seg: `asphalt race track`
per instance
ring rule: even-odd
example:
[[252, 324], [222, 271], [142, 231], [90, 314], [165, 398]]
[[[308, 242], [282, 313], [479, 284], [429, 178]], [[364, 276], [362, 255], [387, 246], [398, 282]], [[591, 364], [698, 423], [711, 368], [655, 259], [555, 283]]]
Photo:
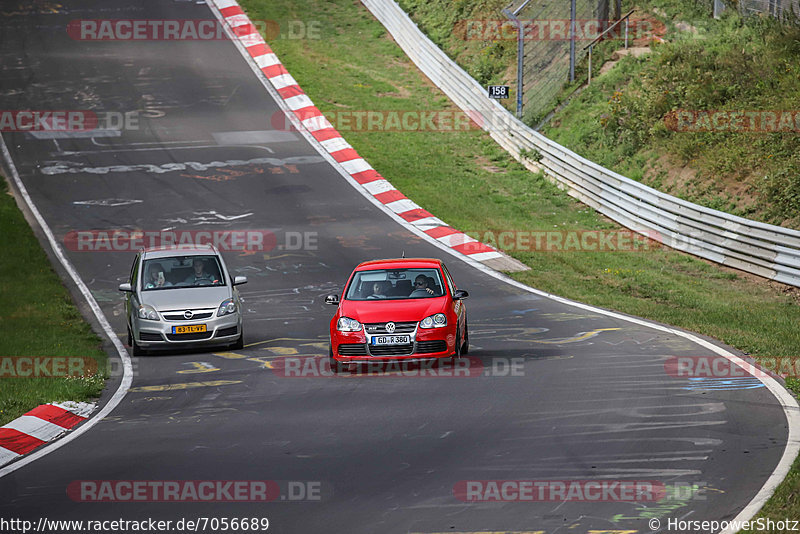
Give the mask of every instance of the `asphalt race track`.
[[[229, 268], [250, 278], [242, 289], [245, 305], [245, 350], [155, 355], [134, 360], [134, 386], [116, 410], [86, 434], [0, 480], [0, 518], [122, 520], [268, 517], [270, 532], [345, 532], [349, 533], [507, 531], [583, 532], [614, 529], [648, 532], [651, 518], [731, 519], [756, 495], [779, 461], [787, 441], [787, 423], [778, 401], [754, 378], [693, 380], [670, 376], [664, 365], [673, 356], [714, 356], [711, 352], [679, 336], [553, 301], [498, 280], [405, 230], [359, 193], [297, 132], [274, 131], [272, 118], [280, 109], [230, 41], [83, 41], [71, 39], [64, 28], [74, 19], [214, 19], [209, 7], [199, 2], [71, 1], [68, 7], [23, 10], [0, 18], [0, 110], [84, 110], [125, 113], [137, 118], [137, 129], [105, 130], [92, 135], [3, 132], [3, 138], [28, 191], [118, 334], [124, 336], [123, 302], [117, 284], [127, 281], [133, 250], [84, 250], [65, 244], [69, 233], [83, 230], [270, 231], [276, 238], [269, 250], [224, 252]], [[324, 295], [339, 290], [354, 266], [362, 260], [400, 255], [444, 258], [459, 287], [469, 290], [470, 376], [283, 376], [281, 360], [327, 356], [327, 325], [334, 309], [323, 304]], [[283, 493], [271, 502], [76, 502], [66, 491], [72, 482], [88, 480], [200, 481], [275, 480]], [[650, 481], [668, 487], [667, 497], [657, 502], [607, 501], [463, 502], [454, 491], [466, 482], [487, 480]]]

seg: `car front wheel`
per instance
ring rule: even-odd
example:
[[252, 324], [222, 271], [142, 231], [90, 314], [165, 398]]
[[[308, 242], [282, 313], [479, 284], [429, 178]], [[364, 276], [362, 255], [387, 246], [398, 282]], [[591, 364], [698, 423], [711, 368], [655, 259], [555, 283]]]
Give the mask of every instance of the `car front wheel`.
[[336, 361], [333, 355], [332, 347], [329, 347], [329, 363], [331, 371], [334, 375], [337, 375], [345, 372], [347, 368], [345, 366], [342, 362]]
[[231, 347], [232, 350], [240, 350], [244, 348], [243, 336], [243, 332], [242, 332], [237, 340]]

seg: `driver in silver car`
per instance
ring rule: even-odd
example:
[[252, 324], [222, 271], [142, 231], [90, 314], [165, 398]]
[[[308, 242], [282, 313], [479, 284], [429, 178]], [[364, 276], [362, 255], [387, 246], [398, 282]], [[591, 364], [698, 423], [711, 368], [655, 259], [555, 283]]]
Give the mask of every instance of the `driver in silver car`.
[[193, 261], [193, 265], [194, 273], [185, 279], [184, 283], [191, 285], [209, 285], [219, 281], [216, 276], [205, 271], [205, 264], [202, 259], [196, 257]]

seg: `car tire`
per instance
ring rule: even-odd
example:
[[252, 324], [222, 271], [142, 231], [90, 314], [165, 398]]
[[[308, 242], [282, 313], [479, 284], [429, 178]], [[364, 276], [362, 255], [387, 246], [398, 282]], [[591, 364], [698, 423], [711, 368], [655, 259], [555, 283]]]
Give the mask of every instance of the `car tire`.
[[130, 328], [128, 325], [127, 332], [127, 343], [126, 343], [128, 347], [132, 347], [133, 343], [133, 340]]
[[463, 352], [462, 351], [463, 345], [461, 342], [461, 333], [459, 327], [456, 332], [456, 336], [455, 349], [452, 359], [454, 362], [462, 357]]
[[147, 353], [142, 347], [138, 345], [135, 340], [132, 340], [132, 357], [141, 357], [146, 355]]
[[333, 354], [332, 347], [329, 347], [329, 363], [331, 372], [335, 375], [341, 374], [346, 371], [345, 365], [334, 359]]
[[237, 340], [231, 345], [231, 349], [234, 350], [240, 350], [244, 348], [244, 343], [243, 332], [242, 332]]
[[469, 351], [469, 340], [468, 325], [465, 321], [464, 340], [461, 350], [461, 355], [464, 356], [468, 355]]

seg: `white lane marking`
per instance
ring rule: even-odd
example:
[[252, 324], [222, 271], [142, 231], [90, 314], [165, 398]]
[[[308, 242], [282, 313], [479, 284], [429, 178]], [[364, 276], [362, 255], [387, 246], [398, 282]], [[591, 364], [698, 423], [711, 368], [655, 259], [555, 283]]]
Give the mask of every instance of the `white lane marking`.
[[64, 446], [92, 428], [116, 408], [129, 390], [132, 380], [132, 364], [129, 356], [120, 339], [116, 334], [88, 288], [64, 253], [57, 239], [34, 203], [21, 179], [3, 138], [0, 133], [0, 148], [10, 171], [14, 183], [21, 196], [46, 238], [55, 256], [75, 284], [89, 306], [106, 336], [113, 345], [122, 362], [123, 376], [117, 389], [105, 405], [94, 417], [90, 418], [60, 440], [52, 442], [29, 455], [0, 470], [0, 478], [7, 475], [36, 460]]
[[130, 199], [118, 199], [114, 198], [112, 199], [84, 200], [85, 201], [73, 201], [73, 204], [80, 205], [91, 205], [98, 206], [113, 207], [129, 205], [133, 204], [142, 203], [144, 200]]

